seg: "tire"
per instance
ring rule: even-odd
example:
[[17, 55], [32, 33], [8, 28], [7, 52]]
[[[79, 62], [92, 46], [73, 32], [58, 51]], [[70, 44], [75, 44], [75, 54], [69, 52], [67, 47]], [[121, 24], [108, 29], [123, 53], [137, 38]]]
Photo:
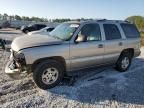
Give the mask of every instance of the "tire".
[[26, 34], [29, 33], [29, 30], [26, 30], [25, 32]]
[[[59, 84], [62, 80], [64, 75], [64, 68], [58, 61], [54, 60], [47, 60], [45, 61], [44, 61], [40, 63], [37, 65], [35, 71], [34, 69], [33, 77], [34, 81], [38, 87], [44, 90], [52, 88]], [[55, 80], [52, 79], [54, 79], [54, 78], [55, 76]], [[53, 80], [53, 83], [52, 81]]]
[[25, 29], [21, 31], [26, 34], [30, 31], [26, 29]]
[[[116, 69], [121, 72], [124, 72], [128, 70], [131, 64], [132, 58], [131, 54], [127, 53], [123, 53], [119, 58], [116, 64]], [[124, 65], [125, 63], [125, 67]], [[125, 62], [124, 63], [124, 61], [125, 61]]]

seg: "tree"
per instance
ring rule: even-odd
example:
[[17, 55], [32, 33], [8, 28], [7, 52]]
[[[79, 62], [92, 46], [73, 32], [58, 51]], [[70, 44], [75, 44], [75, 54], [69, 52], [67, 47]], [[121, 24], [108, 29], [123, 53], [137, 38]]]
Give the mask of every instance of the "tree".
[[128, 17], [126, 20], [130, 22], [135, 24], [139, 30], [141, 35], [141, 45], [143, 45], [144, 47], [144, 17], [140, 16], [130, 16], [132, 17]]
[[143, 31], [144, 29], [144, 17], [140, 16], [130, 16], [132, 17], [128, 17], [126, 20], [130, 22], [135, 24], [141, 32], [142, 29]]
[[22, 20], [22, 18], [20, 16], [16, 15], [15, 16], [15, 20]]
[[71, 19], [67, 19], [69, 18], [65, 19], [53, 19], [53, 22], [57, 22], [60, 23], [68, 21], [71, 21]]
[[3, 18], [3, 20], [8, 20], [8, 14], [4, 13]]
[[11, 15], [9, 16], [10, 20], [10, 21], [15, 20], [15, 16]]
[[29, 17], [24, 16], [23, 15], [21, 19], [25, 21], [31, 21]]
[[0, 20], [4, 19], [3, 18], [3, 15], [1, 13], [0, 15]]

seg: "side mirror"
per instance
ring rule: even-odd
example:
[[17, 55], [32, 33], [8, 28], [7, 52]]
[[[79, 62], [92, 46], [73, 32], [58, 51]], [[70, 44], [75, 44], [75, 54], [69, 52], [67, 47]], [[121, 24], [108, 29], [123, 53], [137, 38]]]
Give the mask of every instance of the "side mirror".
[[75, 41], [77, 43], [83, 42], [85, 38], [83, 35], [78, 35]]

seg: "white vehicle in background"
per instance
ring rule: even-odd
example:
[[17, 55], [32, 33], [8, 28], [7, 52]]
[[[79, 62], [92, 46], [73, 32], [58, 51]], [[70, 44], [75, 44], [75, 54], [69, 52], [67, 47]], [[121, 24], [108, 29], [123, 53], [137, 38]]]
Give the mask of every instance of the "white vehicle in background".
[[49, 32], [50, 32], [56, 27], [46, 27], [42, 29], [41, 30], [29, 32], [28, 35], [36, 34], [40, 34], [45, 35], [49, 34]]

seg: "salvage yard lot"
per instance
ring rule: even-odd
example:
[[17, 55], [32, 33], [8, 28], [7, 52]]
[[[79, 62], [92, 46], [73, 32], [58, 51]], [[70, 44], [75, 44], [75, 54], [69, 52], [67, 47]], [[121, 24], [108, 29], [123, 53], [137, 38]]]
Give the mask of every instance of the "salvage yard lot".
[[[131, 108], [138, 107], [144, 107], [144, 50], [142, 47], [141, 50], [142, 51], [141, 55], [133, 60], [132, 65], [128, 71], [124, 73], [120, 73], [114, 70], [113, 67], [103, 67], [82, 72], [78, 72], [76, 78], [75, 82], [71, 85], [70, 85], [64, 81], [63, 82], [63, 83], [56, 87], [52, 89], [44, 91], [45, 90], [41, 90], [37, 87], [35, 85], [30, 75], [25, 78], [18, 80], [14, 80], [9, 78], [4, 72], [4, 68], [5, 64], [8, 59], [10, 52], [8, 51], [0, 51], [0, 87], [0, 108], [26, 107], [27, 108], [32, 107], [36, 107], [38, 108], [43, 107], [52, 108], [50, 107], [66, 108], [70, 108], [74, 107], [79, 108], [86, 108], [97, 107], [95, 108], [103, 107], [114, 108], [118, 107], [122, 108], [127, 107]], [[18, 36], [22, 36], [23, 34], [19, 31], [14, 30], [10, 29], [6, 29], [4, 30], [0, 30], [0, 38], [6, 39], [8, 43], [9, 45], [13, 39]]]

